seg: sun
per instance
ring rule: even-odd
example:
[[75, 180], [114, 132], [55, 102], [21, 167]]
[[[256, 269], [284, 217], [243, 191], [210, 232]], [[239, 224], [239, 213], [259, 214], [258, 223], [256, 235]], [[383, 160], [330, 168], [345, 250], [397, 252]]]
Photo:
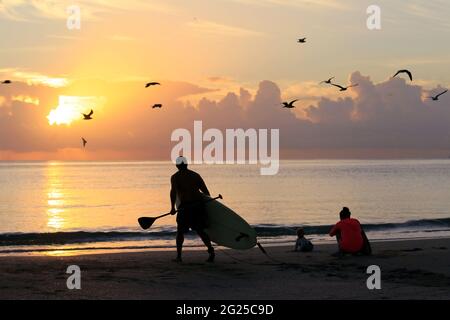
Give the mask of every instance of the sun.
[[47, 117], [50, 125], [70, 125], [74, 121], [81, 118], [81, 112], [84, 112], [82, 105], [82, 97], [72, 96], [59, 96], [59, 102], [58, 106], [54, 109], [50, 111], [49, 115]]
[[90, 109], [96, 110], [103, 102], [104, 98], [94, 97], [70, 96], [59, 96], [59, 104], [55, 109], [51, 110], [47, 117], [48, 121], [50, 125], [69, 125], [75, 121], [82, 119], [82, 113], [89, 113]]

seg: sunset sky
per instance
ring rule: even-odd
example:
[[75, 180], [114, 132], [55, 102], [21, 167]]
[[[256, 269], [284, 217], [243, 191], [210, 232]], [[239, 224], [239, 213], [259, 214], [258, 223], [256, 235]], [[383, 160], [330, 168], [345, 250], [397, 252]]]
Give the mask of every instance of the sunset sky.
[[[204, 120], [204, 127], [227, 128], [280, 128], [281, 155], [285, 158], [365, 158], [448, 157], [450, 153], [450, 93], [441, 97], [439, 101], [431, 101], [427, 97], [445, 90], [450, 84], [450, 21], [450, 3], [444, 0], [380, 0], [382, 30], [371, 31], [366, 28], [367, 7], [375, 1], [355, 0], [125, 0], [48, 1], [44, 0], [1, 0], [0, 5], [0, 81], [10, 79], [14, 83], [0, 86], [0, 160], [75, 160], [148, 159], [169, 160], [171, 147], [170, 134], [176, 128], [192, 128], [194, 120]], [[67, 7], [75, 4], [81, 8], [81, 30], [70, 30], [66, 27]], [[342, 93], [335, 88], [317, 83], [334, 75], [338, 84], [358, 83], [359, 86]], [[406, 68], [413, 72], [414, 81], [391, 77], [397, 70]], [[282, 109], [278, 103], [291, 99], [300, 99], [294, 111]], [[91, 108], [95, 111], [93, 121], [81, 121], [81, 112], [88, 113]], [[144, 89], [145, 82], [159, 81], [163, 86]], [[82, 149], [81, 137], [88, 139], [88, 148]], [[154, 103], [163, 103], [163, 109], [151, 110]], [[296, 43], [298, 37], [307, 37], [307, 44]]]

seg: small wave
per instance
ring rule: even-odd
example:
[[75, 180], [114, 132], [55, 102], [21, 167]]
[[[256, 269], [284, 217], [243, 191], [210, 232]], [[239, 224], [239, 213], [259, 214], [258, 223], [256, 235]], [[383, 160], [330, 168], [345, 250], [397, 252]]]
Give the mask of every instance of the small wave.
[[124, 241], [154, 239], [162, 239], [175, 236], [175, 231], [140, 232], [121, 232], [117, 231], [107, 232], [92, 232], [79, 231], [75, 232], [66, 232], [44, 233], [18, 233], [0, 234], [0, 246], [11, 246], [34, 245], [59, 245], [77, 243], [101, 242], [120, 241]]
[[[176, 228], [158, 228], [150, 230], [151, 232], [117, 231], [93, 232], [85, 231], [42, 233], [8, 233], [0, 234], [0, 246], [17, 246], [62, 245], [80, 243], [109, 242], [131, 241], [173, 239], [176, 234]], [[363, 225], [365, 231], [370, 232], [404, 230], [436, 230], [443, 231], [450, 230], [450, 218], [442, 219], [429, 219], [410, 221], [400, 223], [366, 224]], [[285, 225], [262, 224], [254, 226], [259, 237], [278, 237], [295, 235], [297, 227], [293, 225], [289, 226]], [[310, 235], [322, 235], [326, 234], [330, 231], [331, 225], [318, 225], [314, 226], [303, 226], [306, 233]]]
[[[398, 230], [402, 229], [419, 230], [435, 228], [440, 231], [450, 229], [450, 218], [444, 218], [440, 219], [430, 219], [414, 220], [401, 223], [392, 223], [370, 224], [363, 224], [364, 230], [368, 232]], [[265, 224], [266, 225], [259, 225], [255, 227], [258, 235], [267, 237], [274, 236], [296, 235], [296, 231], [299, 226], [285, 226]], [[315, 234], [317, 235], [328, 234], [333, 225], [319, 225], [307, 226], [302, 226], [306, 234]]]

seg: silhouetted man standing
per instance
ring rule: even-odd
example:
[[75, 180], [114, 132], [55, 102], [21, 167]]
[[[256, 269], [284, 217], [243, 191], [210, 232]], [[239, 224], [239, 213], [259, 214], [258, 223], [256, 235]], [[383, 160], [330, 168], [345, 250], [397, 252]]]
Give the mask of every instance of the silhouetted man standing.
[[180, 202], [177, 220], [177, 234], [176, 238], [177, 254], [176, 262], [182, 262], [182, 248], [184, 240], [184, 234], [191, 229], [196, 231], [208, 249], [209, 257], [207, 262], [213, 262], [215, 257], [214, 249], [211, 244], [209, 237], [204, 230], [207, 226], [206, 213], [202, 193], [209, 196], [210, 194], [201, 176], [197, 173], [188, 169], [187, 159], [183, 157], [178, 157], [176, 161], [176, 166], [178, 170], [171, 178], [171, 189], [170, 193], [171, 205], [171, 214], [175, 215], [175, 203], [178, 196]]

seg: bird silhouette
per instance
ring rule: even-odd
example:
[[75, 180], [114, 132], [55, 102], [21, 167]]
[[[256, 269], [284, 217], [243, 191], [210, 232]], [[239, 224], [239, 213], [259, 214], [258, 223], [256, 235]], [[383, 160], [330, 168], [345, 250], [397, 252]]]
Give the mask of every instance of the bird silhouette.
[[446, 90], [442, 92], [435, 96], [430, 96], [429, 98], [433, 100], [434, 101], [438, 101], [440, 96], [448, 92], [448, 90]]
[[2, 81], [2, 84], [11, 84], [12, 83], [11, 80], [6, 80]]
[[322, 81], [318, 84], [326, 83], [327, 84], [332, 84], [331, 80], [332, 81], [335, 77], [331, 77], [333, 78], [328, 78], [330, 79]]
[[162, 108], [162, 104], [154, 104], [152, 107], [152, 109], [158, 108]]
[[297, 99], [295, 100], [294, 100], [290, 102], [282, 102], [283, 108], [295, 108], [294, 103], [298, 101], [298, 99]]
[[85, 148], [86, 144], [87, 144], [87, 140], [84, 140], [86, 139], [82, 137], [83, 148]]
[[91, 108], [91, 110], [89, 114], [83, 114], [82, 112], [82, 114], [84, 118], [83, 120], [91, 120], [92, 118], [92, 116], [94, 112]]
[[397, 71], [397, 73], [391, 78], [393, 78], [400, 74], [401, 73], [406, 73], [412, 82], [413, 80], [412, 74], [409, 70], [404, 69]]
[[336, 87], [340, 88], [340, 91], [346, 91], [348, 89], [352, 87], [355, 87], [359, 85], [357, 84], [353, 84], [346, 87], [345, 87], [335, 84], [332, 83], [330, 84]]
[[298, 43], [306, 43], [306, 37], [304, 38], [300, 38], [298, 39]]
[[151, 82], [147, 83], [145, 87], [147, 88], [151, 86], [160, 85], [162, 85], [158, 82]]

